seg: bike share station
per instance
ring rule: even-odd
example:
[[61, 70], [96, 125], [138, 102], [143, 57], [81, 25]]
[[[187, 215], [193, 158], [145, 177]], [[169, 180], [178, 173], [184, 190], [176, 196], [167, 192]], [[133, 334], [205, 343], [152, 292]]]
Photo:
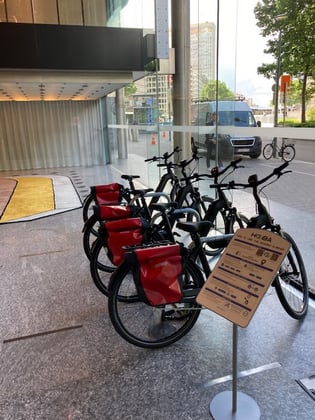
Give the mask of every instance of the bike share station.
[[260, 410], [255, 400], [247, 394], [237, 391], [237, 340], [238, 326], [244, 328], [248, 326], [261, 301], [276, 275], [290, 247], [289, 242], [277, 234], [261, 229], [246, 228], [237, 230], [197, 297], [197, 302], [208, 309], [227, 319], [233, 323], [232, 391], [224, 391], [214, 397], [210, 404], [210, 414], [216, 420], [256, 420], [260, 419]]

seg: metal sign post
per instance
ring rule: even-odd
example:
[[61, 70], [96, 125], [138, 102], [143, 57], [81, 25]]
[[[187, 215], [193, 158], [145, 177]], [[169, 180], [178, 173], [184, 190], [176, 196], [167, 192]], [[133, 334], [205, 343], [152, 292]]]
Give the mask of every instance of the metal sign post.
[[233, 387], [232, 392], [226, 391], [219, 394], [213, 399], [210, 405], [210, 413], [217, 420], [241, 419], [246, 420], [258, 420], [260, 416], [260, 411], [256, 402], [249, 396], [243, 393], [237, 392], [237, 326], [247, 327], [258, 307], [262, 299], [276, 275], [284, 258], [288, 251], [290, 244], [279, 235], [265, 230], [247, 228], [237, 230], [235, 234], [197, 297], [197, 302], [233, 323]]

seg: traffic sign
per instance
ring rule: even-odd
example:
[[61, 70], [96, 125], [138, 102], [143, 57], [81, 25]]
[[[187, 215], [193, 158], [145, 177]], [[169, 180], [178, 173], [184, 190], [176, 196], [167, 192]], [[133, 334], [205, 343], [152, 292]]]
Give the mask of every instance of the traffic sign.
[[286, 92], [290, 89], [291, 77], [289, 74], [283, 74], [280, 79], [280, 91], [282, 92]]

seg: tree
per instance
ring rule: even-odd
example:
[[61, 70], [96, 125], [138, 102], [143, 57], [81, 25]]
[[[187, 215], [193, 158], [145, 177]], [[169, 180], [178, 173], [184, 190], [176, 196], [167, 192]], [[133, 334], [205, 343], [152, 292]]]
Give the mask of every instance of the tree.
[[126, 97], [129, 96], [130, 96], [136, 93], [137, 89], [137, 87], [135, 83], [131, 83], [127, 85], [126, 85], [124, 89], [124, 93]]
[[[200, 99], [205, 100], [209, 99], [214, 100], [216, 99], [217, 82], [215, 80], [211, 80], [203, 86], [200, 93]], [[218, 81], [218, 99], [234, 99], [235, 97], [234, 93], [228, 88], [224, 82]]]
[[292, 78], [298, 80], [301, 86], [301, 121], [305, 123], [305, 116], [306, 104], [310, 97], [315, 91], [315, 86], [313, 80], [315, 73], [315, 34], [314, 30], [315, 20], [315, 5], [314, 0], [263, 0], [258, 2], [254, 10], [257, 21], [257, 26], [261, 28], [261, 33], [264, 37], [268, 37], [267, 46], [264, 52], [268, 54], [272, 54], [275, 58], [275, 63], [266, 64], [262, 64], [257, 70], [259, 74], [263, 74], [267, 78], [276, 80], [277, 68], [278, 59], [280, 66], [280, 75], [285, 72], [290, 74]]

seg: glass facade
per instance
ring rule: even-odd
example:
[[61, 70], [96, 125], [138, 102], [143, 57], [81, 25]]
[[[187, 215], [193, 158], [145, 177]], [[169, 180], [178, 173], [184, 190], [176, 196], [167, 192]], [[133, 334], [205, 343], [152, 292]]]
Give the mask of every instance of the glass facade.
[[[247, 93], [254, 82], [244, 75], [249, 68], [257, 69], [253, 63], [251, 45], [248, 41], [251, 37], [254, 22], [253, 1], [248, 2], [224, 0], [23, 0], [2, 0], [0, 4], [0, 22], [14, 23], [49, 24], [129, 28], [141, 28], [147, 43], [147, 49], [145, 53], [148, 58], [146, 67], [142, 73], [134, 74], [134, 82], [122, 89], [115, 91], [96, 101], [94, 121], [102, 126], [88, 128], [104, 135], [95, 137], [100, 144], [95, 145], [98, 155], [91, 157], [91, 162], [106, 162], [123, 167], [126, 160], [135, 164], [135, 172], [145, 158], [162, 154], [178, 145], [183, 151], [182, 158], [188, 159], [191, 154], [191, 138], [195, 141], [206, 158], [199, 162], [204, 167], [232, 159], [235, 153], [244, 153], [256, 159], [259, 155], [259, 129], [252, 110], [256, 101]], [[149, 165], [146, 182], [154, 187], [161, 172]], [[76, 139], [81, 121], [76, 126], [70, 122], [68, 137]], [[169, 50], [169, 58], [156, 59], [155, 44], [159, 50]], [[80, 164], [80, 159], [74, 159], [73, 164]], [[14, 98], [7, 93], [8, 101]], [[36, 106], [40, 109], [42, 105], [39, 101]], [[270, 102], [273, 95], [270, 88]], [[112, 47], [116, 49], [114, 38]], [[162, 23], [168, 21], [166, 28]], [[210, 153], [208, 143], [212, 144]], [[227, 147], [218, 147], [223, 143]]]
[[115, 26], [120, 27], [120, 14], [124, 7], [128, 4], [128, 0], [48, 0], [4, 0], [0, 2], [0, 22], [28, 23], [41, 24], [81, 25], [90, 26]]

